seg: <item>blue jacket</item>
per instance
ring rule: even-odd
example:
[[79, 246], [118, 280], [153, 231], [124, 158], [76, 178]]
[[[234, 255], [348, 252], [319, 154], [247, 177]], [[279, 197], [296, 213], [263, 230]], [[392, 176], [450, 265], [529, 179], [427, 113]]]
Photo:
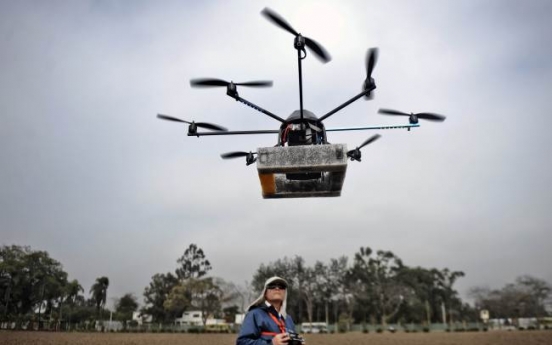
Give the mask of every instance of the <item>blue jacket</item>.
[[[249, 310], [244, 319], [235, 345], [263, 345], [272, 344], [272, 339], [275, 334], [281, 333], [280, 328], [276, 322], [268, 313], [270, 313], [279, 320], [282, 320], [275, 308], [271, 306], [261, 305]], [[295, 326], [291, 316], [287, 315], [285, 319], [285, 326], [286, 330], [295, 332]]]

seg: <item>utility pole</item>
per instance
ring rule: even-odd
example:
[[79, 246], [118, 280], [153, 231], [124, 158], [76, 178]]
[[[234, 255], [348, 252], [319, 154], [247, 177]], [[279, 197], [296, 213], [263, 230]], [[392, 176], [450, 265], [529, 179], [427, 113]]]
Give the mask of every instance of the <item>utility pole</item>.
[[11, 277], [10, 279], [10, 283], [8, 286], [6, 290], [5, 297], [5, 302], [4, 319], [8, 320], [7, 319], [8, 311], [8, 307], [10, 298], [11, 290]]
[[428, 327], [432, 326], [431, 325], [431, 309], [429, 301], [426, 298], [425, 303], [426, 319]]
[[41, 293], [38, 316], [38, 330], [40, 330], [41, 320], [41, 309], [43, 302], [44, 294], [45, 284], [43, 281], [41, 288]]
[[441, 303], [442, 319], [443, 324], [446, 328], [447, 323], [446, 320], [446, 311], [444, 302]]

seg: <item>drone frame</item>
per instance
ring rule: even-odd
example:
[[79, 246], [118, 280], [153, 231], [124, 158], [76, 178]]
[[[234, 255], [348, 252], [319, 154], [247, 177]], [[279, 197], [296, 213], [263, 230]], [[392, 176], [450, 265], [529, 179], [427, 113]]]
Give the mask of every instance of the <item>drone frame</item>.
[[[405, 129], [410, 130], [419, 126], [417, 115], [423, 115], [427, 119], [436, 120], [440, 115], [426, 113], [414, 114], [407, 114], [392, 110], [380, 109], [380, 113], [395, 115], [406, 115], [410, 116], [408, 125], [391, 125], [360, 127], [334, 128], [325, 129], [323, 121], [363, 97], [370, 100], [373, 92], [376, 88], [375, 82], [371, 75], [377, 60], [378, 48], [369, 48], [366, 57], [366, 70], [367, 76], [363, 84], [363, 91], [343, 103], [319, 118], [310, 112], [305, 116], [306, 111], [303, 106], [303, 89], [302, 62], [307, 56], [307, 47], [320, 59], [324, 62], [328, 62], [330, 57], [323, 47], [313, 40], [302, 35], [293, 29], [289, 23], [275, 12], [266, 7], [261, 12], [269, 21], [295, 36], [294, 41], [294, 47], [297, 51], [299, 90], [299, 110], [285, 119], [240, 96], [237, 89], [237, 85], [250, 86], [272, 86], [272, 82], [263, 81], [239, 83], [229, 82], [218, 79], [192, 79], [190, 82], [192, 87], [215, 86], [226, 86], [226, 94], [235, 100], [282, 123], [279, 130], [247, 130], [229, 131], [220, 126], [202, 123], [189, 122], [172, 118], [162, 115], [157, 116], [171, 120], [189, 123], [188, 136], [239, 135], [264, 134], [279, 134], [278, 145], [285, 146], [282, 136], [287, 126], [291, 125], [300, 124], [303, 130], [311, 129], [317, 132], [323, 131], [323, 143], [327, 143], [325, 132], [396, 129]], [[198, 127], [206, 128], [215, 131], [198, 131]], [[211, 126], [198, 126], [202, 124]], [[443, 116], [440, 120], [445, 120]]]

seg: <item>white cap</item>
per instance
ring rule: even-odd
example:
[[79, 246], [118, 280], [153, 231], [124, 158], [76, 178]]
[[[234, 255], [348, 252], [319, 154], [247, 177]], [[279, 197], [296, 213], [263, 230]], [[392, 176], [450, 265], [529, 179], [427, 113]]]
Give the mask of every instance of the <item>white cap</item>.
[[[275, 276], [266, 280], [263, 290], [261, 294], [254, 302], [250, 304], [247, 310], [249, 311], [250, 310], [254, 307], [259, 305], [265, 301], [265, 295], [267, 288], [267, 286], [273, 283], [280, 283], [284, 285], [287, 288], [289, 285], [286, 280], [280, 277]], [[287, 292], [286, 290], [285, 296], [282, 302], [282, 305], [280, 309], [280, 314], [285, 318], [287, 314], [286, 315], [287, 297]]]

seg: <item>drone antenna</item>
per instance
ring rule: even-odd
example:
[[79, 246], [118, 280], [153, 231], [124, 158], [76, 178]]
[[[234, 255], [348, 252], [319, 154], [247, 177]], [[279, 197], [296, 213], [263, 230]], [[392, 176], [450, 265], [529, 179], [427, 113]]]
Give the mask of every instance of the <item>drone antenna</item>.
[[[295, 48], [297, 49], [298, 57], [299, 85], [300, 107], [300, 114], [301, 122], [303, 119], [303, 108], [302, 75], [302, 59], [306, 58], [306, 54], [305, 43], [304, 38], [299, 34], [295, 39]], [[301, 56], [301, 51], [304, 51], [305, 53], [304, 57]]]

